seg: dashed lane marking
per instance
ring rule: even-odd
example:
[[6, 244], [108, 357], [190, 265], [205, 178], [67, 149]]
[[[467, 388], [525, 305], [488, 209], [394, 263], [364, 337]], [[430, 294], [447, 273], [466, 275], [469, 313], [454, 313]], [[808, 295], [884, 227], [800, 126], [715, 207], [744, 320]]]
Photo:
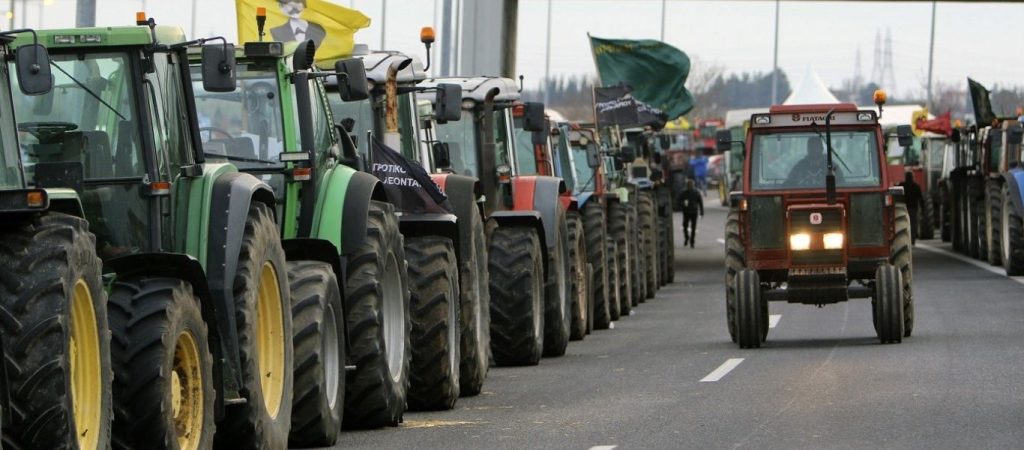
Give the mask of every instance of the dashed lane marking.
[[[929, 251], [947, 256], [975, 266], [995, 274], [1005, 276], [1005, 270], [999, 267], [992, 266], [986, 262], [974, 259], [970, 257], [922, 243], [917, 243], [916, 247]], [[1009, 279], [1021, 284], [1024, 284], [1024, 276], [1010, 276]]]
[[702, 379], [699, 382], [717, 382], [738, 366], [742, 362], [744, 361], [744, 358], [730, 358], [720, 366]]
[[590, 450], [612, 450], [618, 447], [615, 445], [601, 445], [599, 446], [594, 446], [589, 449]]
[[769, 315], [769, 328], [775, 328], [778, 324], [780, 320], [781, 316], [782, 315]]

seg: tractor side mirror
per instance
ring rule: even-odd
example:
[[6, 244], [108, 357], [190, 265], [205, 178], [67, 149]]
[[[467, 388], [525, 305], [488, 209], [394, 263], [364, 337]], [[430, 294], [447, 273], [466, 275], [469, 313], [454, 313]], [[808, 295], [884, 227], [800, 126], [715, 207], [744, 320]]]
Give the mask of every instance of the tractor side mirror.
[[1021, 124], [1017, 123], [1012, 126], [1008, 127], [1006, 131], [1007, 135], [1006, 139], [1008, 145], [1018, 145], [1022, 143], [1022, 137], [1024, 137], [1024, 128]]
[[543, 121], [545, 125], [544, 125], [541, 130], [535, 131], [532, 132], [532, 145], [544, 145], [546, 144], [551, 132], [551, 130], [546, 119]]
[[620, 159], [624, 162], [631, 162], [636, 159], [636, 154], [635, 149], [631, 146], [622, 146], [619, 153]]
[[524, 106], [524, 130], [533, 132], [545, 130], [546, 126], [546, 122], [544, 116], [544, 104], [537, 102], [527, 102]]
[[437, 169], [447, 169], [451, 167], [450, 148], [450, 144], [441, 142], [434, 142], [432, 146], [432, 154], [434, 165]]
[[961, 134], [960, 130], [956, 129], [955, 129], [951, 131], [950, 140], [954, 143], [959, 143], [961, 140]]
[[51, 91], [54, 83], [50, 68], [50, 60], [46, 48], [38, 44], [20, 46], [16, 51], [15, 62], [18, 82], [21, 90], [25, 95], [42, 95]]
[[913, 133], [912, 129], [910, 125], [899, 125], [897, 128], [897, 136], [898, 142], [901, 147], [910, 147], [913, 143]]
[[339, 60], [335, 65], [335, 71], [338, 75], [338, 89], [339, 95], [344, 102], [359, 101], [369, 99], [369, 84], [367, 79], [364, 65], [362, 60], [357, 58]]
[[592, 169], [598, 169], [601, 165], [601, 159], [599, 151], [595, 145], [591, 144], [586, 146], [586, 150], [587, 162], [588, 167]]
[[308, 70], [312, 67], [315, 61], [316, 43], [311, 39], [300, 43], [296, 49], [293, 58], [293, 69], [298, 72]]
[[732, 145], [732, 136], [730, 131], [726, 130], [720, 130], [716, 132], [716, 151], [722, 152], [730, 150]]
[[450, 121], [459, 121], [461, 118], [461, 108], [462, 90], [461, 85], [453, 84], [439, 84], [436, 92], [435, 107], [435, 117], [438, 123], [444, 124]]
[[235, 70], [235, 52], [233, 44], [213, 44], [203, 46], [201, 60], [203, 87], [207, 92], [232, 92], [236, 89]]

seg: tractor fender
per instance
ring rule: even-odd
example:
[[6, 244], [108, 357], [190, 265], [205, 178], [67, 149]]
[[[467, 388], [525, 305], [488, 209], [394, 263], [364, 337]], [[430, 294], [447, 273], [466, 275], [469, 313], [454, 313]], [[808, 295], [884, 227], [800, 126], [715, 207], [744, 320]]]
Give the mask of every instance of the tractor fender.
[[366, 241], [368, 212], [372, 200], [388, 202], [387, 196], [377, 178], [365, 172], [359, 172], [345, 166], [336, 166], [325, 176], [318, 193], [319, 199], [311, 237], [327, 240], [336, 246], [340, 251], [342, 256], [348, 255], [363, 245]]
[[1008, 188], [1009, 194], [1015, 211], [1019, 217], [1024, 217], [1024, 198], [1022, 198], [1023, 193], [1020, 186], [1024, 186], [1024, 169], [1018, 167], [1011, 170], [1003, 175], [1004, 181]]
[[[454, 174], [432, 174], [432, 178], [447, 196], [453, 212], [458, 219], [458, 231], [460, 236], [471, 236], [473, 232], [471, 214], [479, 215], [482, 223], [482, 204], [480, 199], [483, 194], [482, 185], [478, 178]], [[471, 244], [471, 240], [466, 239], [457, 246], [461, 255], [467, 256], [474, 251]]]
[[543, 253], [542, 260], [546, 279], [549, 271], [549, 267], [547, 240], [542, 222], [542, 218], [541, 213], [535, 210], [528, 210], [524, 211], [497, 211], [492, 214], [489, 219], [494, 221], [498, 227], [507, 226], [518, 226], [533, 227], [536, 231], [540, 240], [541, 249]]
[[275, 197], [270, 187], [252, 175], [235, 171], [221, 173], [213, 182], [210, 194], [208, 227], [205, 231], [207, 256], [205, 267], [208, 284], [217, 317], [216, 323], [228, 363], [225, 373], [233, 377], [224, 377], [235, 386], [240, 386], [240, 363], [237, 356], [239, 351], [232, 284], [235, 278], [240, 252], [249, 211], [254, 201], [263, 203], [274, 209]]
[[72, 189], [62, 188], [45, 188], [50, 204], [50, 210], [63, 213], [77, 217], [84, 218], [84, 209], [81, 203], [78, 193]]
[[[212, 296], [205, 271], [198, 260], [186, 254], [178, 253], [139, 253], [115, 258], [105, 262], [105, 268], [112, 269], [117, 278], [165, 277], [176, 278], [190, 283], [194, 294], [199, 298], [202, 317], [208, 328], [209, 347], [213, 357], [212, 372], [215, 392], [223, 392], [222, 387], [225, 379], [236, 379], [238, 372], [234, 371], [237, 366], [237, 351], [233, 353], [226, 350], [217, 325], [223, 315], [218, 313], [217, 305]], [[218, 420], [223, 417], [224, 407], [224, 395], [217, 395], [215, 399], [215, 415]], [[225, 356], [233, 363], [224, 366]]]
[[577, 211], [579, 208], [578, 198], [577, 196], [565, 193], [560, 196], [560, 201], [562, 205], [564, 210], [569, 211]]
[[515, 188], [514, 209], [518, 211], [529, 210], [536, 210], [540, 215], [546, 244], [544, 248], [548, 251], [554, 251], [558, 214], [564, 214], [565, 210], [560, 199], [562, 194], [566, 192], [566, 187], [563, 181], [559, 178], [547, 176], [529, 176], [527, 177], [518, 177], [515, 181]]
[[[460, 222], [455, 214], [423, 213], [402, 213], [399, 217], [399, 223], [400, 231], [405, 237], [440, 236], [451, 239], [455, 249], [460, 249]], [[458, 252], [456, 256], [458, 261], [461, 261], [464, 257], [462, 253]]]

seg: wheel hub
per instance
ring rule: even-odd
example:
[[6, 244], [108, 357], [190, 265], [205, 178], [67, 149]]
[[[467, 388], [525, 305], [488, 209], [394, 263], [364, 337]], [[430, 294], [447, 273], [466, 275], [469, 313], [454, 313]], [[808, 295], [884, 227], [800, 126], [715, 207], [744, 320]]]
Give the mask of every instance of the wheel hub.
[[383, 320], [384, 347], [387, 354], [387, 360], [389, 372], [394, 382], [399, 382], [404, 369], [405, 337], [405, 322], [404, 293], [405, 287], [400, 276], [400, 267], [393, 253], [388, 252], [386, 258], [384, 270], [380, 282], [382, 294], [381, 305]]
[[178, 336], [175, 346], [173, 368], [171, 375], [171, 398], [175, 429], [179, 449], [188, 450], [199, 449], [205, 418], [203, 383], [201, 364], [198, 347], [195, 337], [188, 331], [184, 331]]
[[285, 368], [285, 341], [280, 289], [276, 270], [270, 262], [266, 260], [260, 269], [258, 295], [256, 309], [255, 337], [257, 349], [257, 363], [264, 406], [270, 417], [276, 418], [283, 403], [285, 370], [290, 368]]

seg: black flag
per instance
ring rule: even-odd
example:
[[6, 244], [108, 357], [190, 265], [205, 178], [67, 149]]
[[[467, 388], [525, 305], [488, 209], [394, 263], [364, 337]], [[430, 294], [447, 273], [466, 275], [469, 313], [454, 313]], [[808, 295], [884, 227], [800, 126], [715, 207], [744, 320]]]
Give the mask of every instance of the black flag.
[[631, 95], [631, 87], [621, 84], [613, 86], [594, 88], [594, 94], [596, 121], [599, 127], [617, 125], [626, 127], [635, 126], [650, 126], [656, 130], [663, 128], [667, 120], [667, 116], [660, 110], [637, 100]]
[[992, 125], [996, 118], [990, 100], [990, 92], [981, 84], [969, 78], [968, 77], [969, 90], [976, 121], [977, 127], [983, 127]]
[[376, 138], [372, 138], [372, 172], [381, 182], [389, 197], [400, 211], [418, 213], [432, 213], [449, 214], [451, 209], [447, 197], [421, 166], [411, 163], [398, 152], [382, 143]]

